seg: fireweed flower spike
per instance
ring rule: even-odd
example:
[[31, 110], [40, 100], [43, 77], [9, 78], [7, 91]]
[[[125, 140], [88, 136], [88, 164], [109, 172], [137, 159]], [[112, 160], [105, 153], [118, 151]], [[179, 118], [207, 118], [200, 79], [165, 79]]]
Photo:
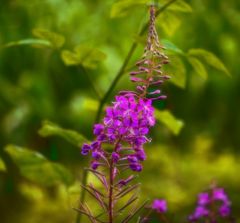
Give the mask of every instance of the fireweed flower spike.
[[197, 206], [193, 214], [189, 216], [189, 222], [197, 222], [202, 219], [202, 220], [206, 220], [208, 222], [218, 222], [219, 219], [225, 219], [229, 221], [227, 222], [234, 222], [230, 216], [231, 208], [231, 203], [228, 197], [223, 188], [221, 188], [213, 187], [210, 191], [198, 194], [198, 201]]
[[[91, 154], [92, 157], [91, 166], [88, 170], [99, 180], [105, 189], [104, 191], [100, 191], [91, 184], [84, 187], [96, 200], [103, 210], [99, 215], [95, 216], [86, 204], [80, 204], [78, 211], [87, 216], [91, 222], [106, 222], [107, 217], [109, 223], [116, 222], [116, 220], [127, 207], [134, 205], [134, 207], [129, 213], [121, 222], [126, 223], [130, 221], [135, 215], [145, 204], [138, 207], [133, 203], [138, 199], [136, 190], [140, 184], [131, 184], [134, 178], [133, 174], [126, 172], [129, 170], [135, 172], [141, 172], [143, 168], [142, 162], [147, 158], [143, 147], [145, 143], [152, 142], [148, 135], [149, 131], [155, 124], [154, 109], [152, 105], [152, 100], [160, 100], [166, 98], [159, 89], [149, 92], [149, 86], [157, 86], [169, 78], [161, 69], [164, 64], [168, 63], [168, 58], [162, 52], [163, 47], [160, 46], [155, 26], [155, 10], [152, 5], [150, 8], [150, 19], [147, 43], [142, 59], [136, 63], [138, 70], [130, 73], [132, 81], [137, 83], [136, 91], [123, 91], [119, 92], [111, 106], [107, 107], [102, 123], [98, 123], [94, 125], [93, 132], [96, 137], [92, 143], [88, 144], [83, 144], [81, 153], [84, 155]], [[166, 203], [156, 200], [154, 207], [161, 211], [166, 211]], [[122, 207], [118, 201], [122, 198], [131, 193], [133, 194]]]

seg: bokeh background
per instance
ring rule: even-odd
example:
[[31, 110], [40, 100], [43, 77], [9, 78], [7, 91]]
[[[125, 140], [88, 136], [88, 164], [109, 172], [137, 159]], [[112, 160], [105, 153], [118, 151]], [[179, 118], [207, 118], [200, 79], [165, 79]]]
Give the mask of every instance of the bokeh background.
[[[83, 167], [89, 164], [87, 158], [80, 155], [80, 145], [84, 137], [92, 140], [92, 130], [100, 100], [106, 92], [124, 61], [133, 42], [139, 43], [121, 78], [106, 102], [110, 104], [119, 89], [133, 89], [134, 85], [129, 80], [128, 71], [133, 68], [135, 62], [142, 54], [146, 35], [138, 36], [140, 29], [148, 21], [148, 11], [147, 4], [151, 1], [115, 0], [1, 0], [0, 5], [0, 154], [0, 222], [5, 223], [75, 222], [76, 214], [71, 207], [76, 207], [81, 191], [80, 184], [83, 174]], [[178, 0], [173, 3], [158, 16], [157, 27], [161, 40], [171, 61], [167, 69], [173, 78], [163, 88], [164, 93], [168, 95], [168, 100], [155, 104], [159, 122], [151, 133], [153, 140], [146, 148], [148, 158], [145, 162], [144, 170], [138, 178], [142, 182], [141, 191], [141, 199], [166, 198], [169, 203], [169, 217], [177, 222], [185, 222], [187, 217], [194, 209], [197, 193], [207, 189], [214, 182], [225, 189], [232, 200], [233, 215], [240, 219], [240, 156], [239, 152], [240, 140], [240, 75], [239, 71], [240, 31], [240, 0], [198, 0], [186, 1]], [[158, 0], [158, 9], [163, 6], [168, 0]]]

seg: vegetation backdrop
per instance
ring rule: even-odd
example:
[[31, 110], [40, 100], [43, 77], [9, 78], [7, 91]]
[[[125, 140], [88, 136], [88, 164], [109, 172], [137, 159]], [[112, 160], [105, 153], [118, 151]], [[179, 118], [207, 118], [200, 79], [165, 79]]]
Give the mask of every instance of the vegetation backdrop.
[[[37, 223], [44, 222], [48, 223], [75, 222], [76, 214], [71, 208], [76, 206], [81, 192], [80, 183], [83, 176], [83, 167], [88, 165], [88, 160], [80, 155], [80, 145], [85, 139], [92, 140], [92, 126], [95, 121], [99, 109], [112, 101], [115, 94], [121, 89], [133, 89], [128, 74], [143, 51], [147, 33], [142, 29], [148, 20], [148, 6], [151, 1], [143, 0], [41, 0], [1, 0], [0, 7], [0, 176], [0, 222], [5, 223]], [[162, 88], [168, 99], [164, 102], [155, 104], [158, 125], [152, 132], [153, 143], [148, 145], [146, 149], [148, 158], [143, 172], [139, 177], [142, 183], [141, 199], [166, 198], [169, 202], [169, 216], [177, 222], [185, 222], [188, 215], [193, 211], [197, 193], [207, 188], [213, 181], [225, 188], [233, 203], [233, 214], [239, 218], [240, 208], [239, 184], [240, 156], [239, 152], [240, 140], [240, 76], [239, 72], [240, 30], [240, 2], [236, 0], [194, 0], [190, 1], [176, 0], [158, 0], [157, 6], [160, 11], [157, 21], [157, 27], [161, 42], [165, 47], [171, 62], [168, 66], [168, 72], [173, 78]]]

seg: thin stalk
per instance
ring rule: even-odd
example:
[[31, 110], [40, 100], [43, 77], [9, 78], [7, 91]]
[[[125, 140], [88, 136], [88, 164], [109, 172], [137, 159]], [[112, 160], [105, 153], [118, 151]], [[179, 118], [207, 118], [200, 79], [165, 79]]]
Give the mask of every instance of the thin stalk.
[[[87, 182], [88, 173], [85, 169], [83, 172], [82, 181], [82, 185], [86, 186]], [[80, 196], [80, 205], [84, 203], [86, 194], [86, 190], [84, 189], [82, 189]], [[79, 212], [77, 214], [76, 221], [74, 222], [79, 223], [81, 222], [81, 214], [83, 213]]]
[[[137, 47], [138, 43], [136, 42], [134, 42], [130, 48], [128, 53], [124, 61], [117, 74], [113, 80], [109, 88], [108, 89], [100, 102], [97, 113], [96, 118], [96, 123], [98, 123], [100, 119], [100, 118], [104, 105], [120, 79], [124, 73], [129, 62], [134, 52]], [[156, 13], [156, 17], [160, 14], [172, 4], [178, 0], [171, 0], [168, 2], [159, 9]], [[149, 23], [148, 21], [142, 28], [138, 35], [141, 36], [145, 33], [148, 27]]]
[[113, 223], [113, 178], [114, 170], [113, 163], [113, 159], [111, 159], [109, 171], [110, 176], [109, 177], [109, 208], [108, 206], [109, 210], [108, 210], [109, 212], [109, 223]]

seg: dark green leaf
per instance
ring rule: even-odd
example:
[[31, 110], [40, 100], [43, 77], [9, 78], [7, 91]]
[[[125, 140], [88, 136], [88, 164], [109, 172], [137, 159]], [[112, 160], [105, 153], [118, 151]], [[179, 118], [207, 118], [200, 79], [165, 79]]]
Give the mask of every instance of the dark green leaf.
[[45, 137], [54, 136], [54, 135], [63, 137], [65, 139], [72, 144], [77, 146], [81, 146], [83, 143], [88, 141], [84, 136], [80, 134], [75, 131], [61, 128], [56, 124], [49, 121], [44, 121], [42, 124], [42, 126], [38, 133], [42, 136]]
[[188, 56], [188, 60], [189, 62], [192, 66], [196, 73], [202, 77], [202, 78], [206, 80], [208, 76], [207, 72], [202, 62], [198, 59], [194, 57], [190, 56], [189, 58]]
[[162, 123], [170, 130], [171, 130], [173, 134], [178, 135], [183, 127], [184, 126], [184, 122], [183, 121], [178, 119], [174, 117], [170, 111], [166, 110], [157, 110], [156, 108], [155, 113], [156, 119]]
[[4, 149], [9, 155], [20, 170], [21, 174], [28, 179], [35, 182], [46, 186], [50, 186], [55, 185], [59, 183], [64, 183], [65, 185], [69, 185], [73, 183], [73, 178], [70, 172], [63, 166], [59, 164], [48, 161], [43, 155], [37, 152], [28, 149], [13, 145], [9, 145]]
[[223, 72], [229, 76], [231, 76], [230, 72], [228, 70], [220, 59], [215, 55], [213, 53], [203, 49], [190, 49], [188, 52], [189, 55], [192, 56], [198, 57], [204, 60], [204, 62], [217, 69]]
[[61, 35], [44, 29], [42, 29], [37, 28], [32, 30], [33, 35], [41, 39], [46, 40], [50, 42], [52, 44], [53, 48], [61, 48], [65, 42], [65, 40], [64, 36]]

